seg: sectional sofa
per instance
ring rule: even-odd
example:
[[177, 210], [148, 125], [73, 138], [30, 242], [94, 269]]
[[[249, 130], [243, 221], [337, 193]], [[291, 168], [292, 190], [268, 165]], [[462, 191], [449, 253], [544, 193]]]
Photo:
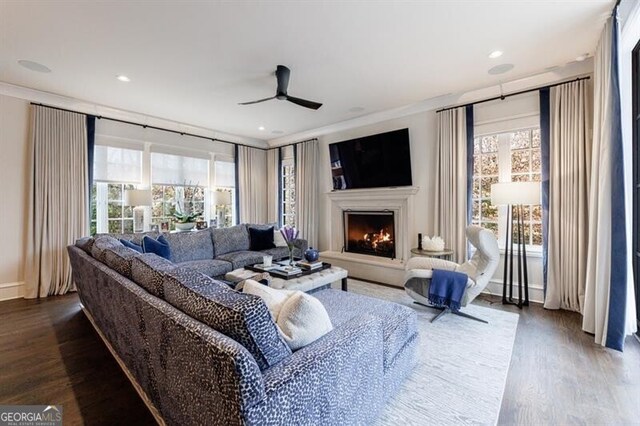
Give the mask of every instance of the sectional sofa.
[[415, 311], [401, 305], [331, 289], [313, 293], [326, 309], [334, 329], [307, 346], [292, 352], [284, 342], [263, 300], [256, 296], [243, 293], [190, 267], [186, 260], [177, 264], [150, 253], [142, 254], [123, 246], [118, 240], [106, 236], [94, 239], [85, 239], [68, 248], [74, 278], [84, 311], [160, 424], [255, 425], [334, 425], [369, 424], [377, 418], [387, 399], [395, 393], [414, 365], [417, 340]]

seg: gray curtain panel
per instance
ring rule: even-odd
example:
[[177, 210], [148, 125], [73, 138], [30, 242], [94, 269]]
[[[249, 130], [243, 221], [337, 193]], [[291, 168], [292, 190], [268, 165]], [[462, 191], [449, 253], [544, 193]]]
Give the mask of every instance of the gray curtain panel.
[[278, 147], [267, 151], [267, 203], [268, 201], [267, 210], [267, 222], [272, 223], [279, 223], [279, 177], [280, 172], [279, 168], [280, 162], [279, 158], [280, 150]]
[[300, 231], [300, 238], [305, 238], [308, 242], [309, 246], [317, 248], [318, 240], [318, 178], [319, 168], [318, 163], [319, 149], [317, 140], [305, 142], [295, 145], [296, 153], [296, 205], [297, 227]]
[[71, 268], [66, 247], [80, 237], [88, 235], [89, 227], [87, 214], [89, 201], [88, 186], [88, 172], [86, 119], [85, 115], [32, 105], [31, 109], [30, 150], [29, 215], [27, 250], [25, 258], [25, 298], [47, 297], [49, 295], [59, 295], [75, 289], [71, 275]]
[[592, 112], [587, 79], [550, 88], [549, 190], [548, 267], [547, 288], [544, 307], [550, 309], [564, 309], [581, 312], [584, 305], [587, 259], [588, 237], [588, 196], [591, 154], [591, 139], [590, 134]]
[[265, 178], [267, 175], [267, 151], [245, 146], [238, 146], [238, 156], [237, 160], [238, 172], [239, 198], [239, 215], [240, 223], [267, 223], [267, 182]]
[[434, 226], [435, 233], [443, 238], [447, 247], [454, 251], [453, 260], [457, 263], [465, 263], [467, 249], [465, 233], [467, 222], [467, 150], [466, 127], [466, 116], [465, 107], [439, 112], [437, 119], [437, 137], [438, 151], [436, 175], [436, 180]]

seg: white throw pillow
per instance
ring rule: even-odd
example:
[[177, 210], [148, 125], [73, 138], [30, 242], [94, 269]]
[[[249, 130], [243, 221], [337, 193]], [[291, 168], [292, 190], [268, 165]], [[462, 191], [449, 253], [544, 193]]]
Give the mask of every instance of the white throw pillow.
[[274, 227], [274, 245], [277, 247], [287, 247], [287, 245], [286, 241], [280, 231], [280, 230]]
[[244, 281], [242, 292], [244, 293], [256, 295], [263, 299], [269, 310], [275, 323], [277, 320], [282, 307], [286, 301], [290, 298], [295, 291], [280, 289], [275, 289], [251, 279], [248, 279]]
[[290, 295], [281, 308], [276, 322], [286, 342], [292, 350], [296, 350], [305, 346], [313, 342], [333, 329], [332, 323], [326, 310], [322, 304], [317, 298], [300, 291], [295, 291], [294, 294]]

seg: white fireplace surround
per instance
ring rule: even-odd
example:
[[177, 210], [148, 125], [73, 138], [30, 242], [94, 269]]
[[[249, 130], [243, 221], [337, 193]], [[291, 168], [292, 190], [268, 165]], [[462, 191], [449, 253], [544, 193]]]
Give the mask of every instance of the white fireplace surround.
[[[331, 230], [329, 237], [329, 250], [322, 253], [322, 257], [333, 263], [338, 263], [350, 271], [350, 276], [384, 282], [397, 280], [398, 272], [404, 271], [404, 264], [410, 256], [411, 235], [415, 234], [413, 219], [414, 203], [413, 199], [419, 188], [413, 186], [409, 187], [357, 189], [334, 191], [327, 193], [330, 203], [329, 229]], [[396, 259], [354, 253], [342, 252], [344, 244], [343, 214], [345, 210], [364, 211], [394, 211], [395, 221]], [[387, 269], [386, 273], [377, 269]], [[371, 277], [364, 275], [369, 275], [367, 271], [371, 272]]]

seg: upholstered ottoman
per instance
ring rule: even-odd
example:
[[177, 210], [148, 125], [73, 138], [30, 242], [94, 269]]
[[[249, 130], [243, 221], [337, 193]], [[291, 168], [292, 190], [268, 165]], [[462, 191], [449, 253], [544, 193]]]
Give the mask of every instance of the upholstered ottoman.
[[[309, 293], [313, 293], [325, 289], [329, 288], [332, 283], [341, 280], [342, 282], [342, 290], [347, 291], [347, 282], [348, 271], [340, 267], [332, 266], [332, 267], [307, 275], [287, 280], [273, 276], [269, 287], [278, 289], [297, 290]], [[250, 278], [256, 274], [256, 272], [244, 269], [237, 269], [230, 272], [225, 275], [225, 280], [235, 282]]]

